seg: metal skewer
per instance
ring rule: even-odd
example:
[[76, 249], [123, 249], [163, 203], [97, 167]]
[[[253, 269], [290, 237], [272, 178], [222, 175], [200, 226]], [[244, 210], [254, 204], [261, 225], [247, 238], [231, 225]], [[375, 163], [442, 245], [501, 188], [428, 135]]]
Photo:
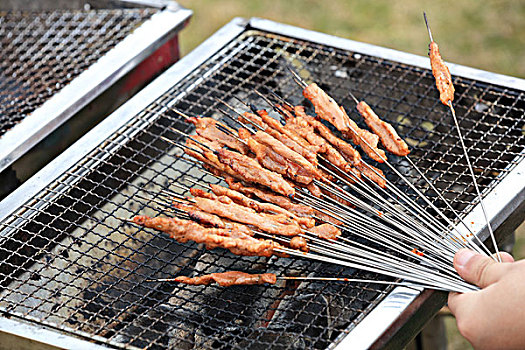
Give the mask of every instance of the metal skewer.
[[[495, 249], [497, 258], [499, 262], [503, 262], [502, 261], [499, 250], [496, 242], [494, 233], [491, 226], [486, 210], [481, 193], [479, 189], [472, 165], [467, 151], [456, 114], [451, 100], [449, 100], [448, 105], [450, 109], [458, 135], [462, 148], [475, 189], [483, 214], [486, 224], [488, 228], [491, 239]], [[431, 42], [434, 42], [428, 21], [425, 12], [423, 12], [425, 23], [428, 31], [429, 37]]]

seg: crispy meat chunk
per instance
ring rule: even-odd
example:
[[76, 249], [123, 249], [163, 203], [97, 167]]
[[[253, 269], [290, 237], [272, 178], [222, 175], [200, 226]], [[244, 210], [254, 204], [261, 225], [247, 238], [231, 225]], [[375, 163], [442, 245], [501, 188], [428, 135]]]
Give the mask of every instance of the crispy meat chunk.
[[288, 216], [281, 214], [277, 214], [257, 213], [252, 209], [233, 203], [226, 204], [221, 202], [220, 200], [212, 200], [196, 196], [195, 201], [196, 206], [201, 210], [210, 213], [238, 222], [255, 226], [265, 232], [272, 234], [287, 236], [294, 236], [302, 232], [301, 228], [298, 223]]
[[357, 108], [359, 112], [363, 117], [366, 123], [373, 132], [378, 135], [384, 147], [393, 154], [400, 156], [405, 156], [410, 153], [408, 146], [403, 139], [399, 136], [394, 128], [389, 123], [382, 121], [366, 102], [362, 101], [358, 103]]
[[386, 188], [386, 180], [382, 171], [379, 169], [373, 166], [366, 164], [363, 161], [357, 168], [361, 173], [364, 176], [371, 181], [375, 182], [378, 185], [383, 188]]
[[326, 223], [330, 223], [334, 225], [338, 225], [340, 226], [344, 223], [340, 221], [331, 216], [319, 211], [315, 210], [315, 216], [319, 219], [321, 219], [317, 221], [325, 222]]
[[[199, 136], [203, 137], [208, 140], [217, 142], [220, 144], [236, 150], [243, 154], [248, 153], [248, 148], [241, 142], [231, 135], [220, 130], [217, 126], [217, 121], [211, 118], [207, 117], [192, 117], [188, 119], [196, 126], [196, 132]], [[222, 125], [225, 128], [234, 132], [234, 130]]]
[[263, 168], [261, 166], [257, 161], [241, 154], [223, 149], [217, 151], [218, 158], [220, 162], [230, 167], [236, 175], [235, 177], [240, 178], [248, 182], [256, 183], [268, 187], [276, 192], [286, 196], [293, 197], [295, 193], [294, 189], [281, 175]]
[[322, 175], [314, 165], [298, 153], [289, 148], [281, 142], [270, 135], [264, 132], [258, 131], [252, 137], [258, 142], [264, 145], [269, 147], [277, 153], [286, 159], [296, 164], [308, 174], [312, 177], [320, 179]]
[[282, 214], [288, 216], [297, 222], [301, 225], [307, 228], [313, 227], [315, 224], [315, 220], [311, 218], [300, 217], [284, 208], [274, 204], [270, 203], [264, 203], [253, 199], [246, 196], [242, 193], [235, 190], [224, 187], [219, 185], [211, 184], [210, 186], [214, 194], [218, 196], [226, 196], [232, 199], [236, 203], [250, 208], [258, 212], [262, 212], [278, 214]]
[[235, 182], [233, 178], [227, 176], [226, 181], [230, 188], [243, 193], [253, 195], [260, 199], [277, 205], [287, 210], [300, 217], [310, 217], [315, 213], [311, 207], [300, 204], [293, 203], [288, 197], [283, 196], [260, 189], [256, 187], [242, 185], [240, 182]]
[[296, 133], [301, 136], [309, 142], [311, 146], [316, 147], [316, 153], [324, 153], [326, 150], [327, 141], [320, 136], [315, 133], [313, 127], [308, 123], [307, 118], [312, 118], [306, 114], [303, 106], [296, 106], [295, 111], [296, 117], [292, 119], [287, 120], [287, 124], [285, 126], [286, 129], [292, 130]]
[[454, 101], [454, 94], [455, 90], [453, 85], [451, 76], [450, 72], [448, 68], [444, 62], [440, 54], [438, 45], [433, 40], [429, 46], [429, 53], [431, 64], [432, 71], [436, 81], [436, 86], [440, 94], [440, 99], [443, 104], [448, 106], [450, 102]]
[[258, 142], [254, 138], [249, 138], [247, 143], [251, 151], [255, 154], [258, 161], [264, 168], [285, 176], [300, 183], [308, 184], [313, 181], [313, 177], [298, 165], [290, 161], [279, 154], [269, 147]]
[[321, 118], [326, 120], [336, 127], [339, 131], [348, 131], [352, 122], [344, 110], [340, 108], [336, 102], [324, 91], [316, 84], [312, 83], [303, 90], [303, 96], [309, 100], [314, 106], [316, 114]]
[[386, 157], [385, 153], [377, 147], [379, 140], [378, 136], [373, 134], [366, 130], [359, 128], [355, 122], [348, 117], [343, 107], [338, 106], [336, 102], [314, 83], [306, 87], [303, 91], [303, 95], [312, 102], [318, 117], [327, 121], [333, 125], [347, 137], [349, 137], [354, 144], [359, 146], [373, 159], [379, 162], [383, 162]]
[[313, 182], [309, 184], [308, 183], [307, 188], [311, 194], [315, 197], [319, 198], [322, 196], [322, 192], [320, 188], [314, 183]]
[[355, 166], [361, 162], [361, 156], [357, 150], [350, 145], [350, 144], [334, 135], [331, 130], [319, 121], [311, 117], [306, 119], [319, 133], [322, 137], [335, 147], [340, 153], [346, 156], [349, 161], [351, 165]]
[[301, 155], [315, 166], [317, 165], [316, 148], [311, 146], [305, 139], [291, 130], [284, 127], [280, 122], [273, 118], [264, 110], [257, 111], [262, 120], [269, 126], [265, 131], [291, 149]]
[[340, 229], [332, 225], [328, 224], [321, 224], [310, 229], [310, 233], [311, 232], [315, 233], [318, 237], [325, 239], [332, 239], [334, 240], [338, 238], [341, 234], [341, 233]]
[[257, 239], [237, 229], [224, 229], [206, 228], [192, 221], [175, 218], [168, 218], [141, 216], [137, 216], [132, 219], [137, 224], [149, 228], [153, 228], [166, 233], [172, 238], [181, 243], [185, 243], [189, 241], [205, 244], [207, 249], [222, 248], [230, 250], [234, 254], [248, 256], [258, 256], [269, 257], [275, 254], [274, 249], [284, 247], [279, 244], [270, 240]]
[[290, 246], [291, 248], [300, 250], [306, 252], [308, 252], [308, 245], [306, 239], [300, 236], [294, 236], [290, 241]]
[[229, 272], [206, 274], [208, 275], [199, 276], [191, 278], [184, 276], [179, 276], [173, 279], [174, 281], [191, 285], [208, 285], [213, 282], [217, 282], [220, 286], [227, 287], [235, 285], [259, 285], [267, 283], [272, 284], [276, 284], [276, 275], [272, 273], [256, 274], [250, 274], [238, 271], [227, 271]]

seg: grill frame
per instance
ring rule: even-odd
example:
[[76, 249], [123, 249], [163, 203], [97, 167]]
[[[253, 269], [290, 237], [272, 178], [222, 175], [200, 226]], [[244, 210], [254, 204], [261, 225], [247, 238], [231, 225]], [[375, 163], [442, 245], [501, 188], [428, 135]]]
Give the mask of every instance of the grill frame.
[[[107, 2], [108, 7], [115, 8], [119, 6], [123, 8], [131, 6], [159, 8], [159, 10], [87, 69], [62, 88], [48, 100], [0, 137], [0, 172], [7, 168], [39, 142], [72, 117], [84, 107], [107, 90], [116, 82], [148, 57], [183, 28], [192, 14], [191, 10], [186, 9], [171, 0], [153, 2], [149, 1], [131, 1], [119, 0], [115, 2]], [[20, 10], [13, 3], [6, 4]], [[104, 2], [96, 1], [96, 5], [100, 6]], [[53, 8], [57, 7], [56, 3]]]
[[[182, 79], [246, 29], [256, 29], [317, 43], [322, 43], [339, 48], [409, 64], [429, 69], [428, 58], [413, 55], [356, 42], [260, 19], [247, 20], [236, 18], [211, 37], [195, 50], [167, 71], [65, 152], [3, 201], [0, 210], [0, 221], [26, 202], [27, 198], [33, 196], [50, 183], [116, 131], [159, 96], [166, 92], [174, 83]], [[359, 324], [348, 333], [343, 332], [334, 344], [340, 343], [335, 348], [343, 348], [350, 343], [353, 348], [368, 348], [397, 320], [411, 308], [417, 307], [422, 298], [428, 300], [433, 297], [401, 287], [397, 287]], [[525, 186], [516, 191], [516, 181], [525, 171], [525, 161], [521, 161], [490, 193], [486, 198], [495, 204], [489, 211], [489, 215], [495, 227], [500, 226], [503, 222], [525, 199]], [[451, 74], [519, 89], [525, 91], [525, 81], [523, 80], [477, 70], [457, 65], [450, 65]], [[488, 234], [484, 227], [479, 204], [471, 211], [466, 220], [479, 223], [474, 229], [482, 238], [486, 238]], [[59, 339], [48, 340], [57, 346]], [[515, 197], [509, 197], [506, 193], [513, 193]], [[2, 321], [0, 323], [0, 330], [4, 330]], [[429, 293], [435, 295], [439, 298], [438, 293]], [[429, 312], [428, 319], [433, 315]], [[434, 308], [440, 303], [436, 302]]]

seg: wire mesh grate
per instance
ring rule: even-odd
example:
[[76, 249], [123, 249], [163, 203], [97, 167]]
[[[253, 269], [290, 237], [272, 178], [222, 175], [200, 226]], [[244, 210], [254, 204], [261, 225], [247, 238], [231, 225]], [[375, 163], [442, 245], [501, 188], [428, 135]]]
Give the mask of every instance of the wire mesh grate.
[[33, 112], [127, 36], [144, 21], [157, 11], [156, 9], [131, 9], [56, 10], [52, 11], [28, 12], [18, 11], [0, 12], [0, 136]]
[[[390, 287], [369, 283], [279, 282], [272, 286], [199, 287], [164, 283], [146, 283], [145, 279], [236, 270], [293, 275], [353, 276], [359, 278], [386, 279], [375, 274], [293, 258], [256, 258], [238, 257], [221, 250], [207, 251], [194, 244], [179, 244], [156, 232], [122, 223], [118, 218], [136, 215], [170, 215], [153, 202], [163, 187], [181, 193], [172, 183], [191, 185], [186, 178], [214, 184], [218, 180], [205, 174], [177, 148], [162, 140], [161, 135], [175, 140], [180, 136], [168, 129], [172, 127], [191, 133], [192, 128], [167, 108], [172, 105], [190, 115], [196, 114], [217, 117], [215, 96], [242, 109], [232, 96], [265, 107], [252, 91], [269, 87], [291, 102], [308, 105], [285, 67], [292, 64], [304, 78], [313, 80], [350, 110], [355, 106], [347, 95], [348, 89], [367, 102], [395, 126], [412, 147], [412, 158], [458, 211], [466, 214], [476, 201], [449, 112], [440, 104], [430, 71], [400, 63], [257, 31], [247, 31], [224, 48], [144, 110], [82, 160], [4, 221], [0, 253], [0, 307], [4, 314], [61, 329], [68, 333], [102, 342], [115, 347], [208, 349], [281, 348], [328, 348], [342, 332], [352, 330], [389, 291]], [[456, 107], [481, 188], [487, 193], [523, 157], [525, 96], [523, 92], [456, 77]], [[403, 158], [392, 157], [391, 161], [423, 191], [435, 198]], [[401, 188], [400, 180], [383, 168], [389, 178]], [[446, 212], [443, 203], [435, 199], [435, 204]], [[351, 117], [359, 121], [359, 116], [353, 111]]]

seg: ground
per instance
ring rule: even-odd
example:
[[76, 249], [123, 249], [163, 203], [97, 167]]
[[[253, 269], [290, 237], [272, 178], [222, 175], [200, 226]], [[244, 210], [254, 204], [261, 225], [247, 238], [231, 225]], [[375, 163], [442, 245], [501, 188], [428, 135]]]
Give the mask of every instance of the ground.
[[[190, 25], [181, 33], [181, 46], [183, 54], [187, 53], [234, 17], [261, 17], [355, 40], [392, 48], [420, 55], [427, 55], [428, 37], [423, 20], [422, 12], [426, 10], [435, 39], [439, 44], [444, 60], [494, 72], [525, 78], [525, 5], [525, 1], [484, 0], [443, 1], [359, 0], [346, 1], [340, 0], [323, 1], [305, 0], [225, 0], [221, 1], [203, 0], [177, 0], [180, 4], [195, 11]], [[449, 350], [471, 348], [467, 341], [458, 334], [453, 317], [446, 317], [447, 332], [449, 340]], [[517, 258], [525, 258], [525, 224], [519, 228], [514, 252]]]

